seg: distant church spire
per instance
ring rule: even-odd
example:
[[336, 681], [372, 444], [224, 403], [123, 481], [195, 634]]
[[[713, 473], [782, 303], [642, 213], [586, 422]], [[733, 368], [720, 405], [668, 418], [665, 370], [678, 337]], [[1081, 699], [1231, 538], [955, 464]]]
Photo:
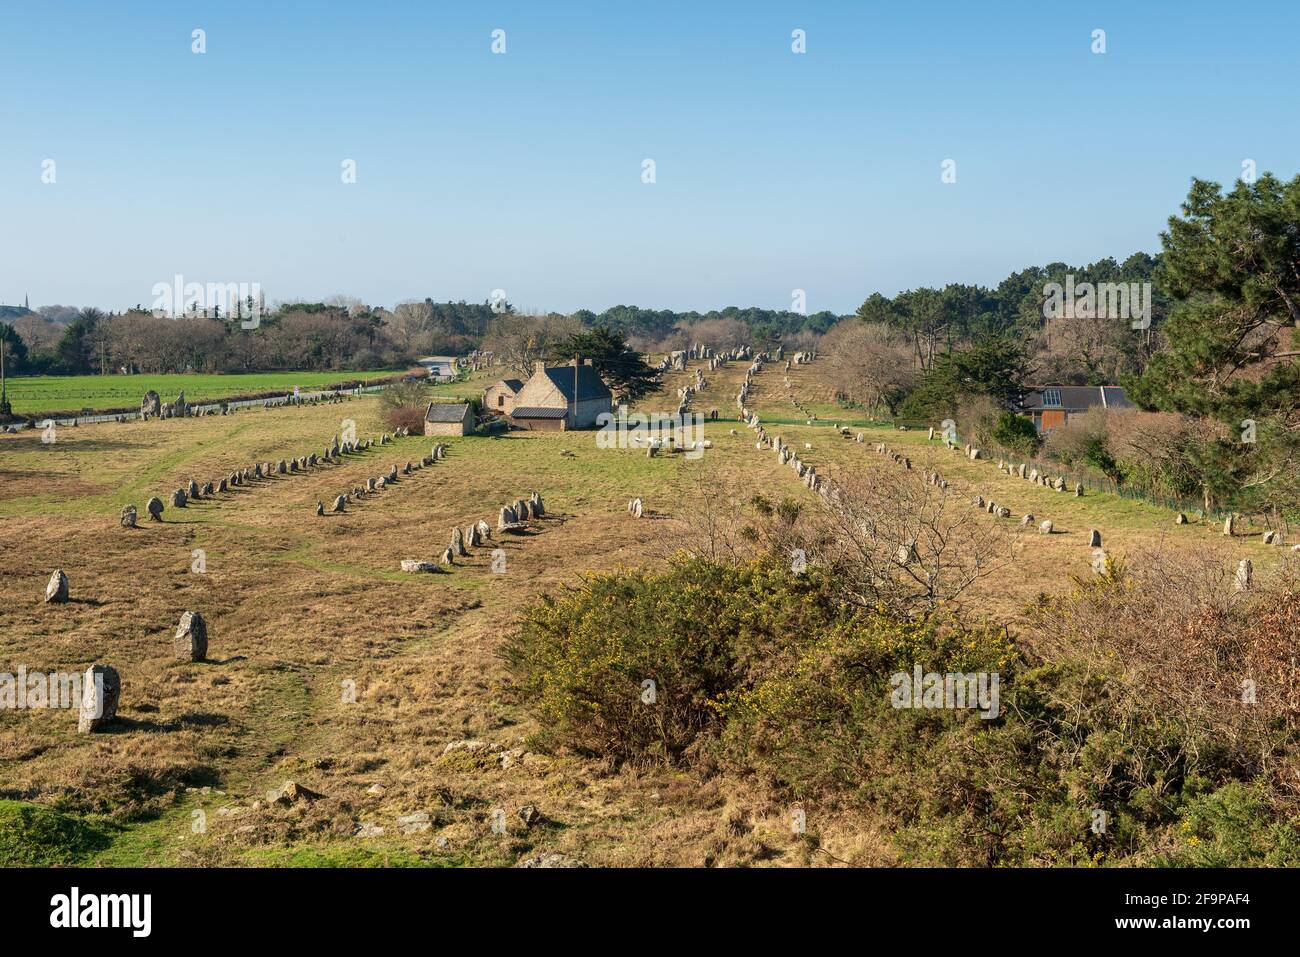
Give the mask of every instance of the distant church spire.
[[30, 310], [29, 297], [25, 293], [25, 301], [24, 305], [25, 309]]

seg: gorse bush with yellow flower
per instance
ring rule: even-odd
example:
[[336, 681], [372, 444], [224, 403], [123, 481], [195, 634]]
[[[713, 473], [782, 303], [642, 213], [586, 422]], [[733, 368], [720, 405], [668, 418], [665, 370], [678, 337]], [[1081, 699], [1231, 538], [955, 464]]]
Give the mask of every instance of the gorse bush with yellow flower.
[[682, 559], [661, 573], [637, 571], [594, 574], [560, 596], [549, 596], [523, 613], [518, 629], [506, 642], [504, 654], [519, 682], [519, 691], [538, 711], [550, 743], [622, 761], [677, 760], [704, 733], [717, 732], [723, 720], [716, 703], [728, 692], [768, 668], [805, 634], [816, 633], [833, 622], [839, 611], [817, 573], [798, 575], [778, 564], [762, 562], [732, 567], [697, 559]]
[[[1025, 634], [940, 613], [908, 619], [843, 603], [837, 582], [816, 564], [796, 575], [779, 556], [725, 564], [683, 557], [662, 570], [601, 573], [526, 610], [505, 651], [523, 700], [536, 710], [548, 745], [619, 762], [671, 762], [700, 774], [728, 773], [762, 780], [777, 801], [811, 803], [883, 822], [900, 862], [930, 865], [1300, 865], [1300, 781], [1294, 668], [1286, 668], [1300, 635], [1293, 585], [1243, 596], [1152, 562], [1121, 563], [1030, 609]], [[989, 719], [974, 708], [903, 708], [891, 701], [891, 675], [919, 668], [937, 674], [997, 674], [1001, 711]], [[1262, 704], [1243, 708], [1240, 687], [1243, 674], [1256, 676]]]

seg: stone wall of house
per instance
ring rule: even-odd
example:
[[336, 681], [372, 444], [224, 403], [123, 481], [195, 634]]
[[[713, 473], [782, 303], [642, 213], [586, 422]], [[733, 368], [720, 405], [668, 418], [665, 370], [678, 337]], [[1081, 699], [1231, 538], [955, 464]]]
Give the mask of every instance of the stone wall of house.
[[500, 415], [509, 415], [516, 405], [516, 395], [507, 387], [499, 383], [488, 387], [485, 391], [484, 402], [485, 411], [491, 414]]
[[603, 398], [580, 401], [577, 405], [575, 421], [570, 424], [570, 428], [592, 428], [596, 426], [598, 416], [603, 413], [610, 413], [612, 405], [608, 396]]
[[424, 424], [424, 435], [429, 436], [445, 436], [450, 435], [454, 436], [466, 434], [467, 428], [464, 422], [445, 423], [439, 422], [430, 422], [426, 421]]

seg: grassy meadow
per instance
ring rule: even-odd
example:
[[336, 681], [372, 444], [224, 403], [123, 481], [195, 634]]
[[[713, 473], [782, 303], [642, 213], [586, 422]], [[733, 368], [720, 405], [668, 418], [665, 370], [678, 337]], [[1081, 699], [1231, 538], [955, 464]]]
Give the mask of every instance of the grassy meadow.
[[[600, 865], [825, 864], [789, 835], [788, 810], [752, 781], [716, 775], [701, 780], [680, 769], [619, 767], [537, 747], [538, 724], [524, 702], [511, 695], [499, 650], [521, 607], [541, 594], [562, 592], [585, 572], [659, 563], [683, 542], [699, 542], [710, 501], [742, 516], [755, 493], [813, 504], [817, 498], [734, 418], [743, 362], [712, 373], [694, 409], [720, 411], [704, 433], [715, 445], [699, 459], [597, 447], [593, 432], [447, 437], [448, 457], [333, 515], [316, 517], [314, 506], [428, 452], [433, 440], [414, 435], [307, 471], [253, 482], [125, 530], [118, 511], [168, 493], [193, 478], [201, 484], [253, 463], [318, 453], [351, 422], [361, 440], [384, 431], [374, 396], [331, 405], [250, 411], [229, 416], [60, 428], [52, 445], [35, 433], [0, 436], [0, 671], [83, 671], [94, 662], [111, 663], [123, 677], [120, 720], [108, 734], [77, 735], [75, 713], [55, 710], [0, 711], [0, 852], [5, 862], [172, 865], [506, 866], [551, 850]], [[990, 461], [969, 462], [917, 434], [874, 429], [864, 444], [837, 435], [835, 424], [870, 425], [836, 410], [815, 363], [785, 374], [772, 364], [756, 377], [751, 405], [783, 435], [820, 474], [866, 476], [897, 467], [871, 450], [872, 439], [906, 450], [916, 468], [939, 467], [960, 504], [976, 493], [1056, 522], [1060, 535], [1017, 537], [1015, 565], [978, 587], [983, 611], [1013, 621], [1038, 592], [1060, 592], [1088, 568], [1087, 531], [1098, 527], [1114, 555], [1155, 547], [1232, 561], [1249, 555], [1261, 569], [1284, 554], [1247, 537], [1228, 540], [1206, 525], [1174, 526], [1169, 512], [1099, 493], [1077, 498], [1003, 476]], [[201, 400], [229, 383], [231, 391], [324, 384], [322, 376], [121, 377], [133, 402], [148, 387]], [[820, 845], [836, 858], [863, 863], [892, 863], [879, 828], [829, 808], [819, 817]], [[494, 540], [440, 574], [403, 574], [401, 559], [437, 560], [455, 527], [481, 519], [494, 527]], [[209, 661], [194, 664], [172, 658], [171, 635], [184, 610], [201, 611], [209, 624]], [[539, 490], [548, 512], [522, 535], [495, 532], [497, 509]], [[265, 793], [293, 779], [324, 797], [286, 807], [266, 803]], [[27, 861], [9, 850], [25, 827], [48, 835], [49, 849]], [[67, 395], [28, 393], [27, 406], [97, 404], [66, 380]], [[58, 567], [69, 575], [71, 602], [42, 604], [45, 582]], [[754, 825], [743, 847], [728, 836], [738, 807]], [[675, 406], [671, 383], [641, 406], [666, 412]], [[542, 809], [544, 825], [524, 828], [515, 812], [528, 804]], [[634, 520], [624, 507], [634, 495], [643, 498], [648, 517]], [[810, 427], [790, 397], [825, 413]], [[397, 823], [417, 811], [428, 814], [428, 828]], [[439, 395], [467, 394], [461, 382], [438, 388]], [[498, 811], [505, 811], [505, 834], [491, 827]], [[445, 749], [470, 739], [488, 747]]]
[[305, 391], [314, 390], [337, 383], [384, 378], [402, 370], [369, 370], [358, 372], [288, 372], [233, 374], [200, 374], [49, 376], [16, 377], [7, 379], [7, 392], [15, 414], [79, 411], [86, 408], [100, 410], [138, 407], [147, 390], [156, 391], [164, 402], [172, 401], [182, 389], [188, 402], [208, 402], [241, 395], [275, 391], [290, 391], [296, 386]]

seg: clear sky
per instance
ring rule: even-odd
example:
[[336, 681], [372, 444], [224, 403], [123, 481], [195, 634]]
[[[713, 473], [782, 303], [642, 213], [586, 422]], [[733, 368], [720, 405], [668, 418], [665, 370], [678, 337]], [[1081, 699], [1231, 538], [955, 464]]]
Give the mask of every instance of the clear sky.
[[[0, 303], [148, 306], [154, 282], [259, 282], [269, 301], [347, 293], [379, 306], [411, 298], [484, 300], [499, 287], [517, 307], [599, 310], [618, 303], [683, 310], [752, 305], [788, 309], [793, 288], [806, 290], [808, 310], [853, 311], [869, 293], [957, 281], [991, 284], [1023, 266], [1153, 250], [1194, 175], [1230, 183], [1247, 159], [1288, 179], [1300, 171], [1300, 3], [1286, 2], [859, 2], [329, 2], [93, 3], [0, 1]], [[192, 53], [192, 30], [206, 30], [206, 54]], [[792, 30], [806, 30], [806, 54], [792, 53]], [[956, 183], [941, 182], [943, 160], [956, 160]], [[492, 53], [492, 30], [505, 30], [506, 53]], [[1093, 54], [1093, 30], [1105, 29], [1106, 53]], [[656, 183], [642, 183], [642, 160], [654, 160]], [[356, 161], [356, 183], [342, 183], [342, 163]], [[55, 183], [42, 183], [43, 161], [54, 160]]]

